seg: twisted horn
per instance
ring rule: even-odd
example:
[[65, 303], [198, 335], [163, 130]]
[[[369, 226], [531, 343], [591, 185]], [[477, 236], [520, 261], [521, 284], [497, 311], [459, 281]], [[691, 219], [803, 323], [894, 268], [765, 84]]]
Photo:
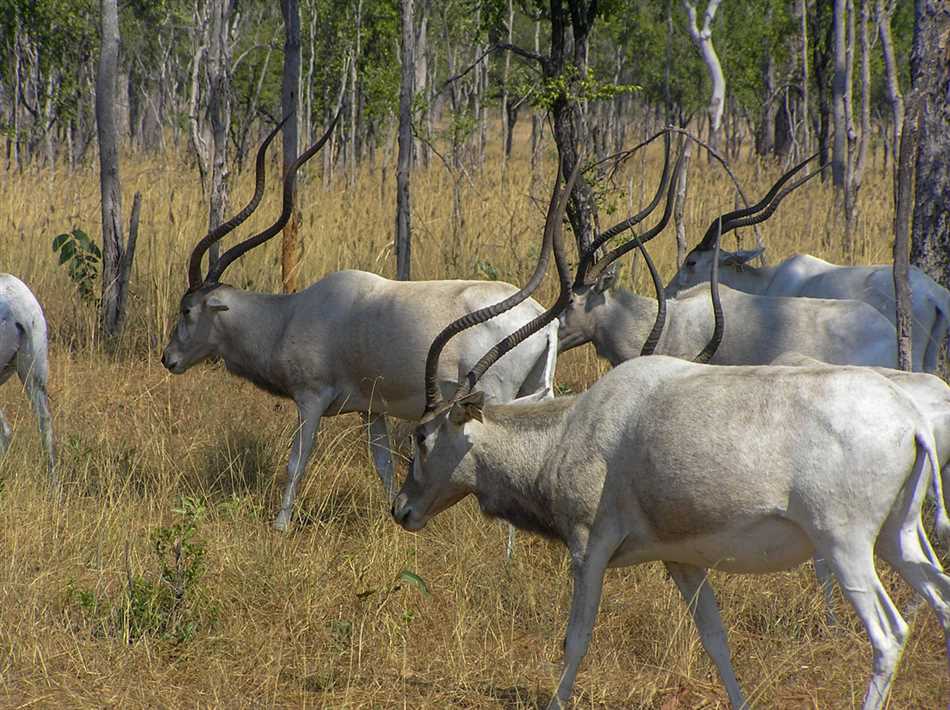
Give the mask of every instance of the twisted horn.
[[[576, 166], [558, 200], [557, 212], [552, 235], [552, 244], [560, 285], [559, 297], [549, 309], [496, 344], [480, 359], [468, 374], [454, 397], [456, 400], [468, 394], [486, 371], [499, 359], [526, 339], [543, 328], [555, 319], [567, 306], [571, 296], [571, 273], [566, 256], [562, 238], [562, 224], [567, 205], [567, 200], [578, 172], [578, 166]], [[550, 211], [548, 215], [549, 221], [551, 216]]]
[[781, 176], [773, 185], [765, 196], [757, 203], [749, 207], [732, 211], [721, 215], [712, 221], [700, 243], [696, 246], [694, 250], [707, 251], [713, 248], [713, 242], [717, 239], [717, 235], [725, 234], [742, 225], [734, 224], [737, 220], [749, 217], [768, 207], [784, 184], [809, 163], [819, 155], [816, 153], [793, 167]]
[[[431, 344], [427, 355], [425, 369], [425, 393], [426, 399], [425, 412], [431, 412], [443, 401], [436, 380], [439, 357], [445, 346], [452, 337], [475, 325], [482, 323], [516, 306], [528, 298], [539, 286], [546, 270], [551, 252], [554, 226], [553, 219], [559, 199], [559, 186], [562, 173], [561, 164], [559, 159], [557, 176], [550, 200], [544, 230], [541, 252], [533, 274], [526, 285], [521, 289], [507, 298], [497, 303], [464, 315], [448, 325], [438, 334]], [[565, 189], [572, 189], [578, 171], [576, 167]]]
[[683, 151], [678, 157], [673, 169], [673, 173], [669, 182], [666, 201], [663, 214], [659, 222], [641, 235], [637, 241], [631, 240], [626, 243], [615, 248], [591, 267], [580, 283], [575, 279], [574, 288], [593, 285], [599, 277], [613, 262], [627, 253], [639, 244], [645, 244], [659, 234], [666, 227], [672, 214], [676, 185], [683, 163]]
[[721, 230], [721, 222], [720, 220], [714, 245], [713, 261], [711, 269], [710, 287], [715, 323], [713, 335], [702, 351], [694, 359], [695, 363], [708, 363], [715, 354], [722, 340], [724, 329], [724, 320], [718, 286], [718, 271]]
[[657, 134], [639, 146], [644, 147], [661, 135], [665, 138], [664, 155], [664, 165], [660, 183], [652, 200], [643, 210], [629, 218], [598, 234], [581, 258], [578, 268], [575, 285], [583, 284], [587, 272], [595, 260], [597, 250], [609, 240], [646, 219], [656, 208], [666, 188], [666, 183], [669, 177], [671, 139], [669, 130]]
[[781, 191], [765, 209], [757, 214], [750, 215], [743, 218], [733, 220], [725, 231], [730, 231], [740, 227], [750, 226], [766, 220], [774, 213], [783, 199], [791, 192], [821, 173], [826, 166], [821, 166], [819, 169], [799, 179]]
[[281, 230], [289, 219], [293, 211], [296, 173], [300, 166], [315, 155], [329, 139], [342, 113], [338, 111], [327, 130], [320, 139], [301, 154], [295, 160], [288, 168], [284, 177], [283, 186], [283, 209], [279, 217], [270, 227], [232, 247], [220, 257], [218, 261], [209, 271], [206, 281], [211, 282], [217, 282], [228, 266], [235, 260], [252, 249], [269, 240]]
[[202, 284], [203, 280], [201, 274], [201, 262], [204, 255], [211, 246], [245, 221], [257, 208], [262, 198], [265, 184], [265, 174], [266, 170], [265, 153], [271, 142], [289, 118], [288, 115], [269, 133], [258, 149], [255, 165], [255, 190], [251, 199], [243, 209], [233, 217], [210, 231], [196, 244], [189, 258], [188, 274], [189, 290], [195, 290]]
[[661, 279], [653, 261], [648, 252], [637, 237], [635, 237], [638, 248], [646, 263], [657, 295], [657, 315], [652, 329], [642, 347], [640, 355], [645, 356], [653, 354], [661, 336], [666, 320], [666, 297]]

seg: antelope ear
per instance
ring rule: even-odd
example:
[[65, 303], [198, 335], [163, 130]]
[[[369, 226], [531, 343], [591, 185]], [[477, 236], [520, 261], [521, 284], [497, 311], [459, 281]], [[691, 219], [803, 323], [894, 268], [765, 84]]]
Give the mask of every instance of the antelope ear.
[[595, 292], [602, 293], [613, 287], [616, 282], [618, 277], [618, 273], [616, 267], [609, 267], [599, 276], [594, 286]]
[[206, 300], [206, 305], [208, 309], [214, 312], [229, 310], [229, 306], [225, 304], [221, 298], [216, 295], [212, 295]]
[[765, 252], [763, 247], [751, 250], [742, 250], [735, 252], [721, 252], [720, 263], [724, 265], [737, 266], [743, 266], [753, 259], [758, 257]]
[[485, 394], [481, 391], [475, 391], [463, 397], [453, 404], [449, 416], [451, 422], [457, 426], [461, 426], [472, 420], [483, 421], [483, 410], [485, 403]]

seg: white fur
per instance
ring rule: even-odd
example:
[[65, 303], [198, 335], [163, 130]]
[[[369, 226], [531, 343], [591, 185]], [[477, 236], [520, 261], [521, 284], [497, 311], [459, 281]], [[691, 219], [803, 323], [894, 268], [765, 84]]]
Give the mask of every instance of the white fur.
[[[792, 350], [828, 363], [895, 367], [897, 358], [895, 327], [870, 305], [859, 301], [758, 296], [720, 285], [720, 295], [724, 316], [724, 336], [710, 363], [736, 365], [765, 365], [783, 353]], [[613, 365], [638, 356], [656, 318], [657, 301], [620, 289], [609, 290], [599, 282], [590, 287], [574, 288], [570, 302], [560, 318], [559, 338], [561, 351], [592, 341], [598, 353]], [[712, 309], [708, 284], [700, 284], [667, 301], [666, 324], [654, 353], [690, 359], [705, 346], [713, 332]]]
[[[47, 468], [51, 482], [55, 485], [57, 481], [55, 473], [55, 455], [52, 426], [47, 393], [48, 372], [47, 327], [41, 306], [27, 286], [17, 278], [8, 274], [0, 274], [0, 385], [16, 372], [28, 395], [37, 419], [40, 432], [47, 455]], [[8, 424], [0, 411], [0, 454], [7, 449], [12, 432]]]
[[[754, 268], [745, 263], [759, 252], [732, 253], [723, 251], [720, 256], [719, 280], [732, 288], [759, 295], [860, 300], [868, 303], [894, 323], [896, 319], [892, 268], [888, 266], [839, 266], [809, 255], [793, 255], [772, 268]], [[950, 293], [917, 268], [910, 268], [910, 285], [912, 296], [913, 370], [934, 372], [937, 366], [938, 354], [945, 345], [950, 324]], [[666, 288], [667, 296], [675, 296], [683, 289], [708, 280], [713, 251], [693, 249]]]
[[564, 541], [571, 555], [574, 587], [561, 681], [549, 709], [566, 705], [593, 630], [605, 568], [663, 560], [689, 606], [704, 646], [717, 667], [734, 708], [746, 704], [732, 668], [725, 633], [705, 569], [754, 574], [789, 569], [815, 555], [827, 562], [868, 633], [873, 649], [873, 670], [863, 707], [868, 710], [883, 707], [909, 630], [876, 574], [874, 554], [882, 556], [932, 606], [950, 644], [950, 582], [933, 553], [921, 523], [921, 506], [930, 481], [938, 490], [937, 527], [942, 537], [950, 534], [930, 422], [903, 390], [867, 367], [721, 367], [657, 356], [632, 359], [613, 369], [582, 395], [534, 404], [482, 406], [477, 394], [468, 396], [417, 426], [415, 464], [393, 506], [393, 515], [406, 529], [419, 530], [433, 516], [472, 493], [486, 513]]
[[[460, 281], [393, 281], [360, 270], [333, 272], [303, 291], [288, 295], [253, 293], [223, 285], [200, 290], [183, 296], [180, 317], [161, 360], [175, 375], [208, 358], [222, 358], [230, 371], [277, 395], [295, 400], [300, 422], [292, 446], [282, 506], [275, 524], [280, 530], [289, 526], [296, 490], [310, 456], [321, 417], [361, 411], [367, 424], [373, 461], [387, 491], [392, 495], [393, 470], [385, 414], [404, 419], [419, 419], [425, 405], [423, 365], [429, 344], [441, 329], [460, 316], [508, 297], [516, 288], [504, 282]], [[557, 323], [526, 340], [487, 372], [482, 385], [495, 401], [507, 402], [521, 394], [552, 389], [557, 343]], [[494, 343], [544, 311], [534, 300], [529, 299], [481, 327], [467, 330], [449, 343], [441, 357], [438, 372], [442, 383], [456, 383]]]

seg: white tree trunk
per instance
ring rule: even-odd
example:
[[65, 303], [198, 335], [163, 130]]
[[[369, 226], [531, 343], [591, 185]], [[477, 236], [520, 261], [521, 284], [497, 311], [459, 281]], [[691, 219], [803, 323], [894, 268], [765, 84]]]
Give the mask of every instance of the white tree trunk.
[[710, 124], [709, 139], [710, 144], [714, 149], [719, 150], [723, 111], [724, 110], [726, 83], [720, 62], [712, 41], [712, 25], [721, 0], [709, 0], [703, 18], [702, 28], [698, 27], [695, 0], [683, 0], [688, 19], [687, 29], [694, 45], [698, 50], [707, 69], [712, 87], [708, 111]]

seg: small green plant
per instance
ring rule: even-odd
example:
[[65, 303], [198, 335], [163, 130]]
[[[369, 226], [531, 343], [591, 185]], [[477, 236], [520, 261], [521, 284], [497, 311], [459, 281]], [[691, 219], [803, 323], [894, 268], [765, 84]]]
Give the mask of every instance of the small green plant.
[[477, 259], [475, 265], [477, 273], [483, 275], [487, 280], [494, 281], [499, 280], [500, 275], [496, 267], [486, 260], [482, 259]]
[[67, 272], [71, 281], [76, 285], [82, 299], [89, 301], [94, 300], [95, 294], [94, 286], [102, 259], [102, 255], [99, 248], [84, 231], [75, 227], [71, 232], [59, 234], [52, 241], [52, 250], [59, 253], [59, 265], [67, 265]]
[[217, 608], [207, 600], [201, 588], [201, 582], [205, 569], [205, 547], [197, 538], [198, 527], [205, 514], [205, 506], [196, 498], [182, 497], [180, 504], [172, 511], [180, 517], [173, 525], [156, 528], [151, 535], [151, 545], [157, 567], [157, 576], [133, 575], [127, 559], [126, 588], [115, 598], [101, 597], [93, 591], [78, 586], [71, 580], [67, 586], [67, 604], [94, 633], [119, 637], [131, 643], [145, 637], [160, 638], [178, 644], [190, 641], [203, 628], [212, 625], [217, 617]]

